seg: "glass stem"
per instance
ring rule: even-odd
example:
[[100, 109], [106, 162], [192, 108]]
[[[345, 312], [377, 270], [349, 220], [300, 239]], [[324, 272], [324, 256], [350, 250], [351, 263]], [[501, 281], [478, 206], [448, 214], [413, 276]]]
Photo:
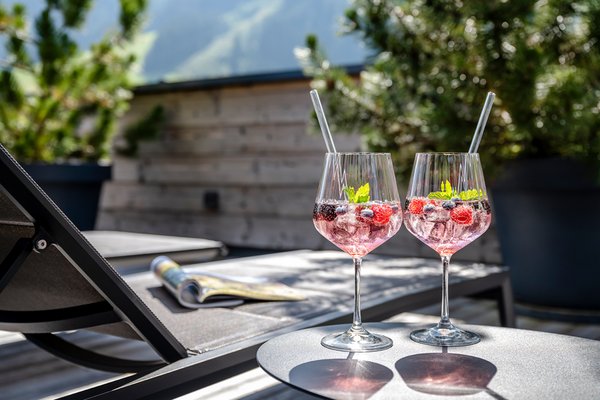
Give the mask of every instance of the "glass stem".
[[361, 272], [362, 258], [358, 257], [353, 258], [354, 263], [355, 275], [355, 281], [354, 304], [354, 312], [353, 319], [352, 330], [362, 330], [361, 310], [360, 301], [360, 288]]
[[442, 292], [441, 315], [441, 319], [438, 325], [439, 328], [448, 328], [452, 325], [449, 318], [448, 291], [448, 268], [450, 260], [450, 256], [441, 256], [443, 272], [442, 275]]

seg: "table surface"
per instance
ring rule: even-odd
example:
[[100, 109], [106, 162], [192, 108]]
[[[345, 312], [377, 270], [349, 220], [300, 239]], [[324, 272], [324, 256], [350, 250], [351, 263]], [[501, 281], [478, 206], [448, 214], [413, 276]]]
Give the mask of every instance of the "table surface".
[[401, 324], [365, 324], [372, 332], [385, 334], [395, 342], [390, 350], [371, 353], [346, 353], [326, 349], [319, 343], [322, 336], [347, 329], [347, 324], [305, 329], [280, 336], [270, 340], [261, 346], [257, 354], [258, 363], [268, 373], [277, 379], [294, 387], [326, 398], [345, 399], [404, 399], [445, 398], [491, 399], [569, 398], [578, 399], [600, 398], [600, 342], [570, 336], [499, 327], [461, 326], [481, 335], [482, 341], [476, 345], [454, 348], [439, 348], [415, 343], [409, 337], [409, 332], [418, 327]]

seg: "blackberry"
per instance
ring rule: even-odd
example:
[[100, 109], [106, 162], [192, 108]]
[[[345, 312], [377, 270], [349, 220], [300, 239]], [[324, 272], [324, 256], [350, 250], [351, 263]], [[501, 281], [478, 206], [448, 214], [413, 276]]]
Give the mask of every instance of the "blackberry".
[[432, 204], [426, 204], [423, 208], [423, 212], [429, 213], [435, 209], [435, 206]]
[[324, 220], [329, 221], [333, 221], [336, 217], [336, 206], [329, 204], [321, 204], [319, 208], [319, 214]]
[[491, 214], [491, 207], [489, 203], [490, 202], [484, 201], [481, 203], [483, 208], [486, 212], [487, 214]]
[[319, 208], [318, 204], [315, 204], [313, 210], [313, 219], [318, 219], [318, 206]]

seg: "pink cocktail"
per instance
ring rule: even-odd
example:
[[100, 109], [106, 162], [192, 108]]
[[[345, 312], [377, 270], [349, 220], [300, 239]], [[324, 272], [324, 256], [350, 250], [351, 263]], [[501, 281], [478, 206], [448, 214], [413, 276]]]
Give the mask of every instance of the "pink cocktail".
[[417, 197], [412, 199], [407, 199], [405, 222], [407, 229], [415, 236], [442, 256], [451, 256], [480, 236], [488, 229], [491, 221], [491, 209], [488, 200], [475, 201], [447, 200], [437, 200]]
[[412, 234], [440, 255], [442, 263], [442, 302], [440, 322], [434, 327], [413, 331], [410, 336], [415, 342], [437, 346], [464, 346], [478, 343], [481, 339], [476, 333], [465, 331], [453, 325], [449, 318], [448, 295], [448, 269], [451, 257], [458, 251], [471, 243], [488, 229], [492, 217], [479, 157], [477, 153], [416, 153], [405, 205], [404, 217], [407, 228]]
[[332, 243], [353, 257], [363, 257], [392, 237], [400, 229], [402, 221], [402, 212], [399, 204], [392, 202], [372, 202], [357, 204], [341, 201], [330, 201], [315, 204], [313, 212], [313, 222], [317, 230]]
[[390, 153], [326, 153], [323, 174], [320, 181], [313, 211], [313, 222], [318, 232], [328, 240], [352, 257], [354, 268], [354, 309], [352, 326], [344, 332], [331, 334], [322, 338], [321, 344], [330, 349], [353, 353], [384, 350], [392, 346], [392, 340], [384, 335], [369, 333], [362, 324], [360, 309], [360, 287], [362, 258], [389, 239], [400, 229], [402, 221], [401, 202], [397, 187]]

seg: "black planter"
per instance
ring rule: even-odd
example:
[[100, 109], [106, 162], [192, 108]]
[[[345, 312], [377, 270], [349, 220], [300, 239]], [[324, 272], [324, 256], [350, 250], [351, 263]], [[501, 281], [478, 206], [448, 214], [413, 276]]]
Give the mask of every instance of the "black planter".
[[101, 190], [103, 182], [111, 178], [111, 166], [92, 163], [84, 163], [80, 164], [22, 164], [24, 168], [32, 177], [80, 230], [89, 230], [94, 229]]
[[504, 263], [510, 266], [515, 298], [522, 302], [536, 305], [575, 309], [600, 310], [600, 293], [597, 286], [600, 281], [600, 267], [597, 254], [600, 249], [600, 187], [595, 183], [590, 170], [579, 163], [563, 159], [521, 160], [509, 166], [504, 175], [492, 186], [492, 197], [498, 234]]

